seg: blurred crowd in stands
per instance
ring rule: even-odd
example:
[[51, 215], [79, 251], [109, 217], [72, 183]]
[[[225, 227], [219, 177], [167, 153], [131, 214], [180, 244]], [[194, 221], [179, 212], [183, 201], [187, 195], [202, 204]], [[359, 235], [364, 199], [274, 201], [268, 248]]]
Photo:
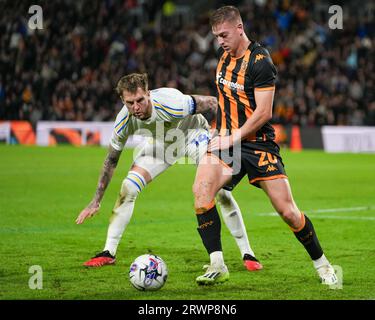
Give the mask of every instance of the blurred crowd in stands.
[[[121, 1], [58, 0], [39, 2], [43, 10], [43, 30], [33, 30], [28, 27], [30, 1], [6, 1], [0, 19], [0, 120], [29, 120], [34, 123], [40, 120], [97, 121], [112, 121], [122, 105], [113, 88], [121, 76], [133, 72], [148, 72], [151, 89], [164, 86], [175, 87], [186, 93], [207, 94], [215, 95], [215, 76], [217, 44], [211, 34], [208, 18], [212, 10], [222, 5], [222, 1], [183, 1], [125, 0]], [[278, 70], [277, 88], [274, 103], [274, 122], [284, 124], [299, 124], [305, 126], [336, 125], [375, 125], [375, 99], [374, 94], [375, 72], [374, 4], [369, 0], [358, 6], [356, 1], [334, 1], [338, 4], [343, 3], [343, 29], [332, 30], [328, 27], [329, 11], [329, 1], [250, 0], [246, 1], [225, 1], [237, 5], [240, 9], [247, 34], [267, 47]]]

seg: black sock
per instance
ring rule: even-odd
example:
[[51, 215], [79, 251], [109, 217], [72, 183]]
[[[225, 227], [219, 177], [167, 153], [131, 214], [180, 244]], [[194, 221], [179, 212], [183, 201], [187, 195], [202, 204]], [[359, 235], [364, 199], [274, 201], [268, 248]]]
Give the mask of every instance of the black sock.
[[301, 231], [295, 232], [294, 233], [297, 238], [303, 245], [309, 254], [312, 260], [314, 260], [318, 259], [323, 255], [323, 251], [321, 247], [313, 226], [313, 225], [309, 218], [305, 215], [305, 225]]
[[197, 218], [199, 227], [197, 229], [201, 237], [203, 243], [208, 253], [209, 254], [215, 251], [222, 251], [221, 240], [221, 223], [219, 215], [216, 206], [215, 206], [206, 212], [201, 214], [197, 214]]

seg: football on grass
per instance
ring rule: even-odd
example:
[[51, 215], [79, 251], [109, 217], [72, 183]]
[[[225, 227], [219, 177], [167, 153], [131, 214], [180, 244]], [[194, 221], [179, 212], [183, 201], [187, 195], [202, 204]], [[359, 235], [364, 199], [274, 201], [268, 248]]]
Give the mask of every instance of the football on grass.
[[149, 254], [145, 254], [136, 258], [130, 267], [129, 274], [129, 279], [132, 285], [137, 289], [143, 291], [147, 290], [152, 291], [158, 290], [164, 285], [166, 281], [168, 276], [168, 272], [167, 267], [164, 261], [159, 257], [155, 255]]

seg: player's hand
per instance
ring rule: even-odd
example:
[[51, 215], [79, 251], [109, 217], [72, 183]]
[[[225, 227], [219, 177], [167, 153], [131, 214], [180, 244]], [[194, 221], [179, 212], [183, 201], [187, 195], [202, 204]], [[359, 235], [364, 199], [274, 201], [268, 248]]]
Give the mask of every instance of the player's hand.
[[76, 220], [76, 224], [82, 224], [86, 218], [89, 218], [96, 214], [99, 211], [100, 207], [100, 203], [93, 201], [83, 210], [82, 210]]
[[212, 138], [208, 146], [208, 151], [211, 152], [217, 150], [222, 150], [229, 149], [233, 144], [233, 137], [231, 136], [217, 136], [213, 138]]

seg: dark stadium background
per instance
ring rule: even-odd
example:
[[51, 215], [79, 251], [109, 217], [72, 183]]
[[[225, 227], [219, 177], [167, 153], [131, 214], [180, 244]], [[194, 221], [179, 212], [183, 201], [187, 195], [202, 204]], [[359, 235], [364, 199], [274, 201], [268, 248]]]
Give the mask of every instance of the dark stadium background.
[[[122, 75], [136, 71], [149, 73], [150, 87], [173, 86], [187, 93], [215, 94], [214, 84], [216, 60], [215, 47], [208, 22], [209, 12], [223, 4], [233, 4], [239, 6], [248, 35], [268, 48], [279, 71], [274, 108], [273, 123], [294, 124], [310, 127], [325, 125], [375, 125], [374, 73], [374, 1], [341, 1], [154, 1], [60, 1], [1, 1], [0, 30], [0, 120], [28, 120], [35, 126], [38, 120], [112, 121], [121, 105], [113, 89], [117, 81]], [[328, 7], [332, 4], [341, 5], [344, 13], [344, 29], [329, 30], [328, 25]], [[26, 26], [29, 18], [28, 7], [38, 3], [43, 9], [44, 29], [33, 31]]]

